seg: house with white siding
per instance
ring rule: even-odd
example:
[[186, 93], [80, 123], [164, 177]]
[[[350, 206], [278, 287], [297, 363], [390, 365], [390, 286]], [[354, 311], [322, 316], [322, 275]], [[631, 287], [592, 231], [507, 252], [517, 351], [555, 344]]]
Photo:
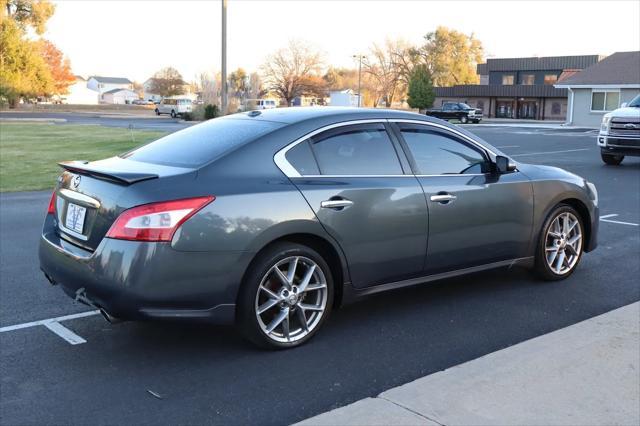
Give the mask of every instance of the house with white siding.
[[567, 124], [586, 127], [599, 128], [603, 115], [618, 108], [623, 104], [629, 102], [640, 93], [640, 51], [632, 51], [630, 52], [617, 52], [564, 80], [558, 82], [554, 87], [568, 90]]
[[118, 77], [90, 76], [87, 81], [87, 87], [101, 94], [116, 89], [124, 89], [133, 90], [133, 82], [126, 78]]
[[112, 104], [129, 104], [136, 100], [140, 98], [137, 93], [131, 90], [127, 89], [116, 88], [109, 91], [105, 92], [100, 95], [101, 99], [100, 98], [101, 103]]
[[99, 92], [92, 90], [87, 87], [87, 80], [80, 76], [76, 75], [76, 81], [68, 88], [68, 94], [61, 96], [62, 103], [78, 105], [95, 105], [99, 103]]

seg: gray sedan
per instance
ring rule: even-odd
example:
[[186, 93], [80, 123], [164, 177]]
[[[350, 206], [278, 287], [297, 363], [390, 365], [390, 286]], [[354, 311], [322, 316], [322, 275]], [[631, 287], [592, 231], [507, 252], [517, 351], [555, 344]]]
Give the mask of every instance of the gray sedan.
[[60, 285], [70, 297], [101, 310], [107, 319], [184, 319], [237, 324], [246, 337], [259, 345], [273, 348], [294, 347], [310, 339], [327, 319], [332, 309], [365, 295], [493, 268], [516, 265], [531, 267], [545, 280], [562, 280], [574, 272], [584, 252], [592, 251], [597, 245], [598, 197], [594, 185], [562, 169], [516, 163], [486, 142], [460, 128], [437, 119], [400, 111], [323, 107], [255, 111], [214, 119], [172, 134], [120, 156], [98, 161], [61, 163], [64, 169], [50, 202], [40, 244], [40, 266], [51, 283]]

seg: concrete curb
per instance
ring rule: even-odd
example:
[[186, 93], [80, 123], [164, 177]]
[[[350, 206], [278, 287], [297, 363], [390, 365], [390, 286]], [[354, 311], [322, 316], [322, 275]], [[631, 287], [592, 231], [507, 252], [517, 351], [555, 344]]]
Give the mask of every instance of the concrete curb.
[[518, 344], [384, 392], [375, 398], [368, 398], [303, 421], [298, 425], [368, 425], [372, 424], [483, 425], [640, 425], [640, 301], [557, 331]]
[[8, 117], [0, 117], [0, 121], [9, 122], [46, 122], [48, 123], [53, 122], [57, 122], [62, 123], [67, 122], [67, 119], [53, 118], [28, 118]]

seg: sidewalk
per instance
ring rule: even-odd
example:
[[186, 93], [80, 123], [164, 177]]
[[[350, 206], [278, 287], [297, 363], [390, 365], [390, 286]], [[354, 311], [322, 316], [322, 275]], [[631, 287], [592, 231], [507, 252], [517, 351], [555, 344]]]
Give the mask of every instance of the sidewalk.
[[582, 425], [640, 425], [640, 301], [546, 335], [541, 336], [387, 391], [374, 398], [368, 398], [303, 421], [297, 425]]
[[488, 118], [483, 120], [478, 124], [474, 124], [473, 126], [504, 127], [535, 128], [544, 129], [577, 130], [582, 130], [586, 131], [599, 129], [596, 127], [581, 127], [566, 125], [564, 121], [538, 120], [522, 120], [510, 119]]

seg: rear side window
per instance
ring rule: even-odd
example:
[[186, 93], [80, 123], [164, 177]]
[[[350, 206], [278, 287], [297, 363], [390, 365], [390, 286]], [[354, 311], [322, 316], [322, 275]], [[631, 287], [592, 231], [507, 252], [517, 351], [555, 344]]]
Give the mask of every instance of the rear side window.
[[319, 175], [319, 170], [308, 141], [305, 141], [298, 144], [288, 151], [287, 150], [286, 157], [287, 161], [297, 170], [299, 174], [303, 176], [308, 175]]
[[403, 174], [399, 160], [391, 141], [383, 125], [372, 124], [351, 126], [334, 129], [313, 137], [311, 141], [312, 149], [322, 175], [394, 175]]
[[195, 168], [203, 165], [244, 144], [253, 140], [282, 126], [281, 123], [253, 120], [217, 118], [176, 132], [120, 156], [135, 161], [179, 167]]
[[425, 175], [464, 174], [478, 174], [486, 172], [489, 167], [486, 157], [480, 150], [473, 147], [450, 134], [423, 128], [401, 126], [402, 135], [418, 168], [417, 173]]

